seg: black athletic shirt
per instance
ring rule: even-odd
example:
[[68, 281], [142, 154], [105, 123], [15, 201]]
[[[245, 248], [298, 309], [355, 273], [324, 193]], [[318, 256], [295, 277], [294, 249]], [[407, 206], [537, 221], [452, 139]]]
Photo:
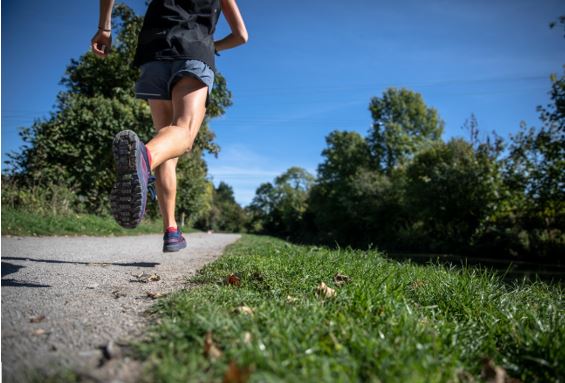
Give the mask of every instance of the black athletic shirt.
[[153, 0], [149, 4], [139, 36], [137, 48], [133, 64], [139, 66], [149, 61], [162, 60], [193, 59], [203, 61], [215, 71], [215, 53], [213, 35], [221, 11], [220, 0]]

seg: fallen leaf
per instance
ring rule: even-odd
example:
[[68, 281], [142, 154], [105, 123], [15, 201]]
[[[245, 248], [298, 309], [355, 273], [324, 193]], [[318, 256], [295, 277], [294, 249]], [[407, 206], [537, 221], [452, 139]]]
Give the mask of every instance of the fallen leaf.
[[211, 331], [207, 332], [207, 333], [205, 337], [204, 344], [204, 352], [205, 356], [212, 360], [215, 360], [219, 358], [223, 355], [222, 351], [217, 347], [213, 341], [212, 337], [212, 333]]
[[239, 368], [234, 361], [231, 361], [225, 374], [223, 379], [223, 383], [246, 383], [248, 380], [252, 372], [252, 368], [248, 367], [243, 368]]
[[46, 334], [48, 332], [44, 329], [40, 328], [33, 330], [33, 335], [38, 336]]
[[30, 318], [30, 323], [39, 323], [46, 319], [46, 316], [44, 315], [37, 315], [37, 316]]
[[250, 344], [252, 340], [252, 334], [249, 332], [245, 332], [243, 338], [244, 343], [246, 344]]
[[414, 280], [416, 281], [412, 282], [411, 287], [413, 289], [417, 289], [424, 286], [424, 282], [420, 280]]
[[136, 275], [132, 275], [132, 276], [137, 279], [131, 281], [133, 282], [148, 283], [148, 282], [159, 281], [161, 277], [157, 274], [148, 274], [144, 272], [141, 273]]
[[254, 314], [254, 310], [251, 308], [247, 306], [244, 305], [237, 308], [236, 307], [236, 312], [243, 314], [252, 315]]
[[350, 282], [351, 278], [349, 276], [342, 274], [338, 272], [339, 273], [336, 273], [334, 277], [334, 281], [337, 286]]
[[299, 300], [298, 299], [298, 298], [290, 296], [289, 294], [286, 298], [287, 303], [293, 303]]
[[147, 291], [146, 293], [147, 297], [152, 298], [150, 299], [155, 299], [165, 296], [161, 293], [157, 292], [153, 292]]
[[333, 289], [329, 287], [323, 282], [321, 282], [321, 283], [317, 288], [317, 293], [327, 298], [331, 298], [335, 296], [336, 294], [335, 289]]
[[229, 275], [227, 279], [227, 282], [229, 285], [238, 286], [240, 285], [240, 278], [236, 275], [232, 273], [232, 274]]
[[496, 365], [493, 360], [485, 357], [482, 361], [483, 365], [481, 372], [481, 376], [485, 381], [487, 383], [521, 383], [521, 381], [517, 379], [510, 377], [507, 373], [505, 369], [501, 367]]
[[160, 280], [160, 276], [156, 274], [153, 274], [149, 276], [148, 281], [158, 281]]

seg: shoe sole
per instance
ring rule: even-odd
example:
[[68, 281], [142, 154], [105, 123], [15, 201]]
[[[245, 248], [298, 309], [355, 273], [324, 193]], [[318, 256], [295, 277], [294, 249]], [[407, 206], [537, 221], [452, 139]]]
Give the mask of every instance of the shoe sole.
[[139, 140], [136, 134], [132, 131], [126, 130], [117, 134], [113, 142], [113, 154], [116, 167], [117, 178], [110, 195], [111, 211], [113, 216], [120, 226], [127, 228], [135, 228], [141, 221], [140, 213], [142, 208], [142, 199], [141, 184], [137, 172], [137, 161], [136, 150]]
[[167, 247], [168, 246], [164, 246], [163, 248], [163, 252], [165, 253], [170, 252], [177, 252], [187, 247], [187, 245], [186, 241], [181, 244], [172, 245]]

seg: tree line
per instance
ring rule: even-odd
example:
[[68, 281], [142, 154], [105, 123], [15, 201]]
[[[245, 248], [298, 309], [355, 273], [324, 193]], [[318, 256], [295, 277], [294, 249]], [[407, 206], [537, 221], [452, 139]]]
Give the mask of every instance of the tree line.
[[365, 136], [353, 131], [334, 131], [326, 137], [326, 145], [315, 177], [301, 168], [293, 167], [270, 183], [261, 184], [247, 211], [249, 215], [248, 230], [276, 235], [304, 242], [364, 248], [374, 246], [392, 251], [473, 254], [496, 257], [537, 257], [560, 259], [565, 249], [565, 74], [558, 78], [554, 74], [551, 78], [550, 104], [538, 108], [541, 124], [538, 128], [522, 125], [518, 133], [505, 140], [493, 133], [485, 137], [481, 136], [476, 118], [472, 115], [465, 124], [470, 138], [453, 138], [446, 142], [441, 138], [444, 124], [436, 110], [427, 106], [419, 94], [409, 90], [391, 88], [370, 101], [369, 108], [373, 121], [372, 127]]

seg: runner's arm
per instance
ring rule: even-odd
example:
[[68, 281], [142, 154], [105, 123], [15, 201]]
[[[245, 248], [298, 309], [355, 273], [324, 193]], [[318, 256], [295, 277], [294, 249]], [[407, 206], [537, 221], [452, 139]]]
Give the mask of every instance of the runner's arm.
[[110, 51], [111, 45], [111, 17], [114, 0], [100, 0], [100, 9], [98, 30], [91, 41], [91, 47], [94, 54], [101, 57], [106, 57]]
[[248, 40], [248, 35], [245, 24], [235, 0], [221, 0], [221, 4], [222, 10], [231, 30], [230, 34], [222, 39], [215, 42], [215, 48], [217, 52], [235, 47], [246, 43]]

